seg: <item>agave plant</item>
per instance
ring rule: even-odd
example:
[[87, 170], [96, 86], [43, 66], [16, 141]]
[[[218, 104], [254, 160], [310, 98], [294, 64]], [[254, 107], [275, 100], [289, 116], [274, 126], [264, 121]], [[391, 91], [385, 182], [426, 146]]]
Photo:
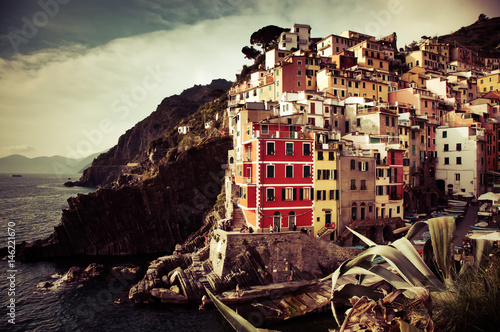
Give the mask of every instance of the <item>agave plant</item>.
[[[395, 299], [394, 294], [401, 294], [422, 304], [426, 310], [428, 317], [426, 331], [433, 331], [433, 323], [431, 317], [432, 310], [430, 292], [442, 290], [444, 286], [443, 282], [432, 272], [422, 259], [409, 240], [413, 236], [425, 226], [428, 226], [431, 234], [431, 239], [437, 264], [445, 280], [449, 279], [452, 273], [451, 255], [452, 243], [454, 237], [455, 227], [454, 219], [450, 217], [431, 218], [427, 223], [418, 223], [410, 229], [407, 236], [397, 240], [389, 245], [378, 245], [364, 236], [350, 229], [358, 237], [370, 247], [353, 259], [345, 262], [332, 274], [332, 312], [341, 331], [347, 331], [348, 320], [359, 305], [353, 307], [342, 325], [339, 321], [334, 302], [335, 298], [340, 295], [344, 297], [355, 296], [380, 301], [380, 298], [373, 298], [373, 289], [362, 285], [366, 275], [376, 276], [389, 283], [397, 292], [384, 299], [385, 303], [392, 303]], [[356, 274], [359, 279], [359, 284], [354, 287], [336, 287], [340, 276]], [[374, 262], [376, 257], [381, 257], [387, 262], [389, 266]], [[403, 322], [399, 321], [400, 327], [411, 331]], [[385, 314], [384, 320], [388, 319]], [[353, 302], [357, 304], [359, 300]], [[393, 269], [395, 274], [389, 267]]]

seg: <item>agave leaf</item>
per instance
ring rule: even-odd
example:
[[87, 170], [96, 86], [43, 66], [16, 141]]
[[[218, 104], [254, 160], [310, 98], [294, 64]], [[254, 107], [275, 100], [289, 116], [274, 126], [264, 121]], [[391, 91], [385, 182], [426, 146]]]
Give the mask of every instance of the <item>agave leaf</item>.
[[252, 324], [239, 315], [234, 311], [225, 305], [218, 299], [206, 288], [206, 291], [212, 301], [215, 305], [219, 311], [226, 319], [236, 331], [241, 332], [258, 332], [260, 329], [255, 328]]
[[421, 331], [417, 328], [398, 318], [392, 322], [392, 326], [391, 327], [390, 332], [419, 332]]
[[456, 226], [454, 217], [438, 217], [436, 218], [432, 218], [428, 220], [434, 254], [438, 267], [446, 280], [450, 280], [453, 265], [452, 262], [452, 252]]
[[433, 285], [436, 288], [442, 288], [442, 283], [436, 276], [429, 268], [422, 259], [414, 247], [408, 239], [403, 237], [399, 239], [392, 243], [392, 246], [396, 247], [399, 251], [403, 253], [413, 264]]
[[428, 225], [427, 221], [418, 221], [414, 223], [407, 233], [405, 237], [409, 240], [410, 240], [421, 231], [424, 227], [428, 226]]
[[360, 285], [351, 284], [347, 283], [349, 284], [344, 284], [338, 287], [334, 292], [335, 297], [339, 303], [340, 302], [347, 303], [350, 298], [356, 296], [360, 297], [364, 296], [368, 298], [376, 301], [383, 298], [384, 294], [369, 287]]
[[345, 227], [348, 229], [361, 240], [367, 244], [369, 247], [374, 246], [378, 245], [376, 243], [365, 236], [355, 231], [348, 227]]

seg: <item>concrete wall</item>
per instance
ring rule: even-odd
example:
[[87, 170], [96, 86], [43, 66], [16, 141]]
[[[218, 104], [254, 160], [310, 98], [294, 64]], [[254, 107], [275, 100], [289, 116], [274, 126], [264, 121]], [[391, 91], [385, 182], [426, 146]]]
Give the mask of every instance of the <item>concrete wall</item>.
[[353, 257], [360, 251], [352, 249], [346, 249], [329, 242], [319, 240], [301, 232], [261, 233], [247, 233], [227, 232], [220, 230], [215, 230], [210, 245], [210, 259], [215, 273], [221, 277], [227, 275], [231, 270], [238, 256], [250, 248], [254, 248], [258, 253], [264, 264], [265, 274], [272, 276], [273, 282], [281, 282], [289, 280], [290, 269], [294, 268], [310, 276], [322, 277], [322, 272], [320, 266], [331, 268], [336, 267], [345, 260]]

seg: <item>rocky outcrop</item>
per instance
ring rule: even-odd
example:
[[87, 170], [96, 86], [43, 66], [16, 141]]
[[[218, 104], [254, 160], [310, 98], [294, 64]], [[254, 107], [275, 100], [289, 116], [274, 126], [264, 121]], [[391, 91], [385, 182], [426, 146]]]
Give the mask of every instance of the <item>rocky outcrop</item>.
[[20, 258], [29, 259], [80, 255], [127, 255], [172, 252], [176, 243], [183, 243], [188, 235], [198, 230], [203, 224], [203, 216], [213, 205], [221, 189], [223, 174], [221, 164], [225, 162], [228, 150], [232, 147], [232, 139], [222, 137], [209, 140], [205, 144], [194, 147], [178, 155], [175, 161], [159, 165], [158, 173], [133, 184], [127, 184], [113, 188], [104, 188], [87, 195], [79, 195], [68, 200], [69, 208], [63, 211], [61, 222], [49, 238], [24, 245], [20, 248]]
[[[229, 290], [234, 290], [238, 284], [241, 290], [256, 286], [267, 286], [279, 282], [296, 282], [316, 280], [330, 273], [345, 260], [354, 257], [360, 250], [343, 248], [331, 243], [320, 241], [300, 232], [265, 234], [245, 234], [215, 230], [211, 234], [211, 243], [195, 254], [191, 253], [178, 256], [166, 256], [152, 262], [144, 278], [129, 291], [129, 299], [136, 303], [152, 303], [159, 302], [182, 303], [177, 301], [199, 302], [206, 293], [206, 289], [215, 294], [221, 294]], [[182, 296], [171, 298], [172, 292]]]
[[93, 187], [103, 186], [117, 180], [125, 168], [125, 166], [140, 154], [147, 150], [150, 142], [157, 138], [164, 133], [173, 129], [181, 120], [197, 111], [200, 106], [221, 96], [230, 88], [231, 82], [222, 79], [213, 80], [209, 85], [198, 85], [184, 91], [180, 94], [165, 98], [153, 113], [130, 129], [119, 138], [118, 144], [106, 152], [98, 156], [92, 163], [91, 167], [85, 170], [80, 180], [73, 183], [75, 185]]

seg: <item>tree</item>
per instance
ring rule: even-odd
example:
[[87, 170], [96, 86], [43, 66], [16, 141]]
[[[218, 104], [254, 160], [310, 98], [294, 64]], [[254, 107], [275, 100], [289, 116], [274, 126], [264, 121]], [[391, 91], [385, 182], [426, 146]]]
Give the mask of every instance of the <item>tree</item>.
[[254, 59], [258, 57], [261, 54], [259, 50], [256, 49], [252, 46], [244, 46], [241, 51], [242, 51], [243, 54], [245, 54], [245, 58], [250, 59]]
[[478, 18], [478, 22], [484, 22], [488, 20], [487, 16], [483, 13], [481, 14], [480, 14]]
[[255, 45], [263, 48], [264, 52], [271, 45], [277, 42], [281, 33], [289, 30], [287, 29], [272, 25], [264, 27], [255, 32], [251, 35], [250, 40], [251, 45]]

